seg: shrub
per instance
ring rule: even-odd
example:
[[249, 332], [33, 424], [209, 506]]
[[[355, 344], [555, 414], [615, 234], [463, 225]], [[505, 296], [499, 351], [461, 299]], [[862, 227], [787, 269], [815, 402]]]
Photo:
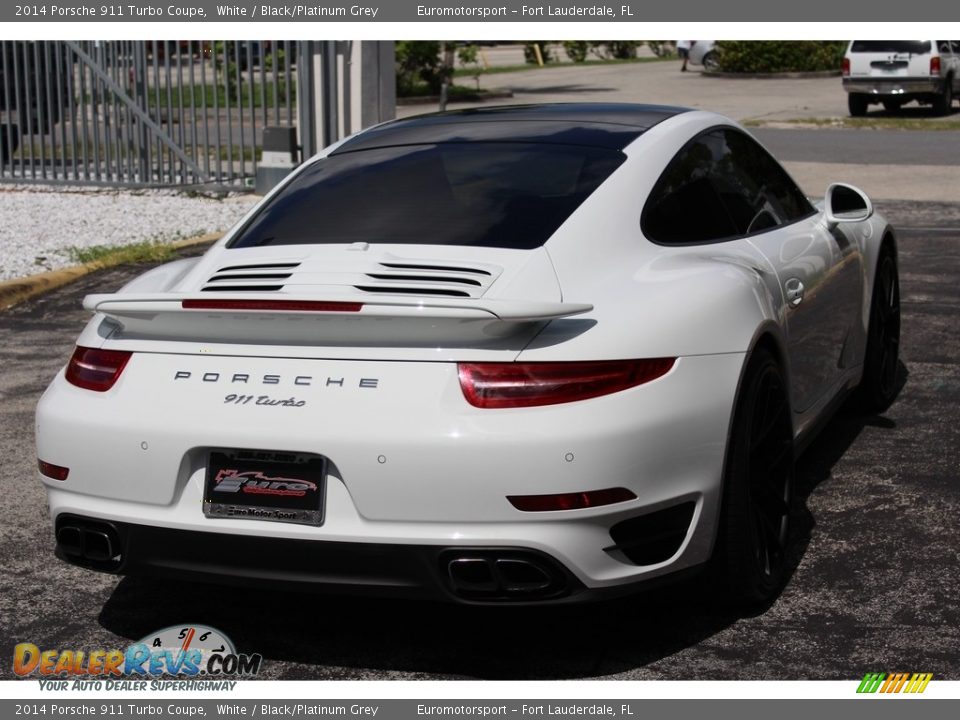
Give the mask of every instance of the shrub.
[[669, 41], [660, 41], [652, 40], [646, 42], [653, 54], [658, 57], [671, 57], [677, 55], [676, 51], [675, 44]]
[[564, 41], [563, 46], [568, 57], [574, 62], [584, 62], [591, 53], [603, 60], [618, 59], [632, 59], [636, 57], [637, 49], [642, 45], [644, 41]]
[[434, 41], [397, 41], [396, 46], [397, 88], [398, 96], [410, 95], [421, 82], [425, 82], [433, 94], [439, 93], [444, 81], [452, 75], [452, 68], [444, 64], [440, 56], [442, 43]]
[[716, 44], [719, 54], [720, 69], [725, 72], [748, 73], [809, 72], [839, 69], [846, 43], [834, 41], [721, 41]]
[[527, 41], [524, 45], [524, 54], [525, 62], [529, 64], [537, 64], [537, 60], [536, 53], [534, 49], [534, 45], [539, 45], [543, 62], [545, 65], [556, 61], [549, 46], [554, 41]]
[[237, 63], [233, 61], [235, 57], [233, 43], [229, 45], [221, 40], [214, 44], [214, 60], [215, 72], [218, 84], [222, 83], [226, 90], [226, 96], [230, 102], [236, 102], [239, 96], [237, 79], [238, 71]]
[[474, 44], [460, 46], [457, 52], [457, 58], [461, 65], [465, 70], [470, 71], [476, 84], [476, 89], [480, 90], [480, 76], [484, 73], [484, 69], [480, 62], [479, 49], [478, 45]]
[[590, 50], [591, 43], [584, 41], [564, 41], [563, 46], [566, 54], [570, 60], [576, 63], [581, 63], [585, 61]]
[[637, 49], [642, 43], [639, 41], [611, 41], [604, 43], [607, 57], [615, 59], [632, 59], [636, 57]]
[[272, 72], [275, 66], [278, 72], [283, 72], [286, 68], [286, 57], [283, 49], [278, 48], [274, 51], [272, 51], [265, 55], [263, 65], [265, 72]]

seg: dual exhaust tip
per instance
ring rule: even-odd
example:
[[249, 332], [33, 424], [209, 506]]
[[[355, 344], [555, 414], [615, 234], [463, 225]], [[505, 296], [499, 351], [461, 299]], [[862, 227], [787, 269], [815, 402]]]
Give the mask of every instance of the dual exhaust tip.
[[500, 600], [541, 600], [560, 596], [568, 592], [569, 586], [565, 573], [549, 558], [531, 553], [503, 553], [493, 550], [476, 552], [462, 551], [448, 551], [442, 558], [441, 563], [454, 594], [464, 599], [481, 601]]
[[66, 560], [72, 563], [102, 570], [114, 570], [119, 567], [122, 561], [122, 546], [119, 534], [112, 524], [68, 518], [63, 518], [57, 521], [56, 533], [57, 553]]

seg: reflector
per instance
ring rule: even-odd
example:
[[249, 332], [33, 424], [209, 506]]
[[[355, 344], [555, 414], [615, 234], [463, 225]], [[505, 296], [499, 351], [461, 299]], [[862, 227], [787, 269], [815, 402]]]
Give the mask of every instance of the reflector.
[[41, 474], [54, 480], [63, 481], [67, 479], [69, 472], [68, 468], [52, 464], [38, 459], [38, 468]]
[[625, 488], [619, 487], [597, 490], [571, 493], [540, 495], [508, 496], [508, 501], [519, 510], [527, 512], [541, 512], [580, 509], [607, 505], [636, 499], [636, 494]]

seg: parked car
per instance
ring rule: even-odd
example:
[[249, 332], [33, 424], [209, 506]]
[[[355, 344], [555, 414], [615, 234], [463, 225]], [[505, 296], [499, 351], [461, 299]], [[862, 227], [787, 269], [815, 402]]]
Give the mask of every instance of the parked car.
[[864, 116], [871, 104], [880, 103], [888, 112], [895, 112], [908, 102], [930, 105], [937, 114], [944, 115], [951, 113], [954, 99], [960, 90], [960, 40], [854, 40], [849, 44], [842, 66], [843, 86], [848, 95], [848, 108], [851, 116]]
[[713, 113], [665, 106], [572, 104], [475, 109], [389, 121], [336, 143], [299, 167], [205, 255], [151, 269], [118, 291], [87, 296], [83, 305], [94, 313], [71, 358], [40, 399], [35, 425], [40, 477], [47, 491], [59, 557], [85, 568], [127, 574], [147, 573], [480, 603], [570, 602], [625, 592], [653, 579], [711, 568], [728, 599], [752, 605], [775, 597], [786, 578], [795, 458], [842, 400], [854, 391], [870, 411], [884, 410], [896, 396], [900, 316], [895, 233], [859, 189], [831, 183], [822, 202], [812, 203], [771, 155], [735, 122]]
[[712, 71], [719, 69], [719, 64], [718, 53], [716, 49], [716, 41], [702, 41], [694, 41], [689, 53], [689, 63], [702, 66], [707, 70]]

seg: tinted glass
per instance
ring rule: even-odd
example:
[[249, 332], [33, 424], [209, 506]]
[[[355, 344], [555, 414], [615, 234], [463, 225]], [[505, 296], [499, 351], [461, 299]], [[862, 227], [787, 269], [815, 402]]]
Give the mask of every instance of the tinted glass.
[[316, 162], [293, 181], [241, 231], [230, 247], [303, 244], [356, 243], [463, 245], [527, 249], [541, 246], [579, 205], [626, 159], [619, 151], [590, 147], [541, 144], [477, 143], [454, 143], [382, 148], [339, 154]]
[[851, 48], [851, 52], [858, 53], [886, 53], [909, 54], [922, 54], [929, 53], [931, 49], [931, 41], [888, 40], [873, 40], [871, 41], [854, 41]]
[[729, 153], [729, 161], [718, 167], [736, 189], [737, 193], [750, 208], [750, 214], [737, 223], [743, 233], [765, 229], [756, 227], [755, 217], [758, 212], [767, 211], [773, 215], [777, 225], [789, 224], [809, 215], [814, 211], [810, 202], [776, 160], [752, 138], [736, 130], [725, 130], [721, 132]]
[[812, 213], [813, 207], [774, 159], [761, 147], [744, 134], [733, 130], [715, 130], [697, 137], [681, 150], [664, 172], [651, 194], [644, 211], [642, 221], [645, 235], [656, 242], [671, 244], [699, 243], [753, 234], [793, 222]]

